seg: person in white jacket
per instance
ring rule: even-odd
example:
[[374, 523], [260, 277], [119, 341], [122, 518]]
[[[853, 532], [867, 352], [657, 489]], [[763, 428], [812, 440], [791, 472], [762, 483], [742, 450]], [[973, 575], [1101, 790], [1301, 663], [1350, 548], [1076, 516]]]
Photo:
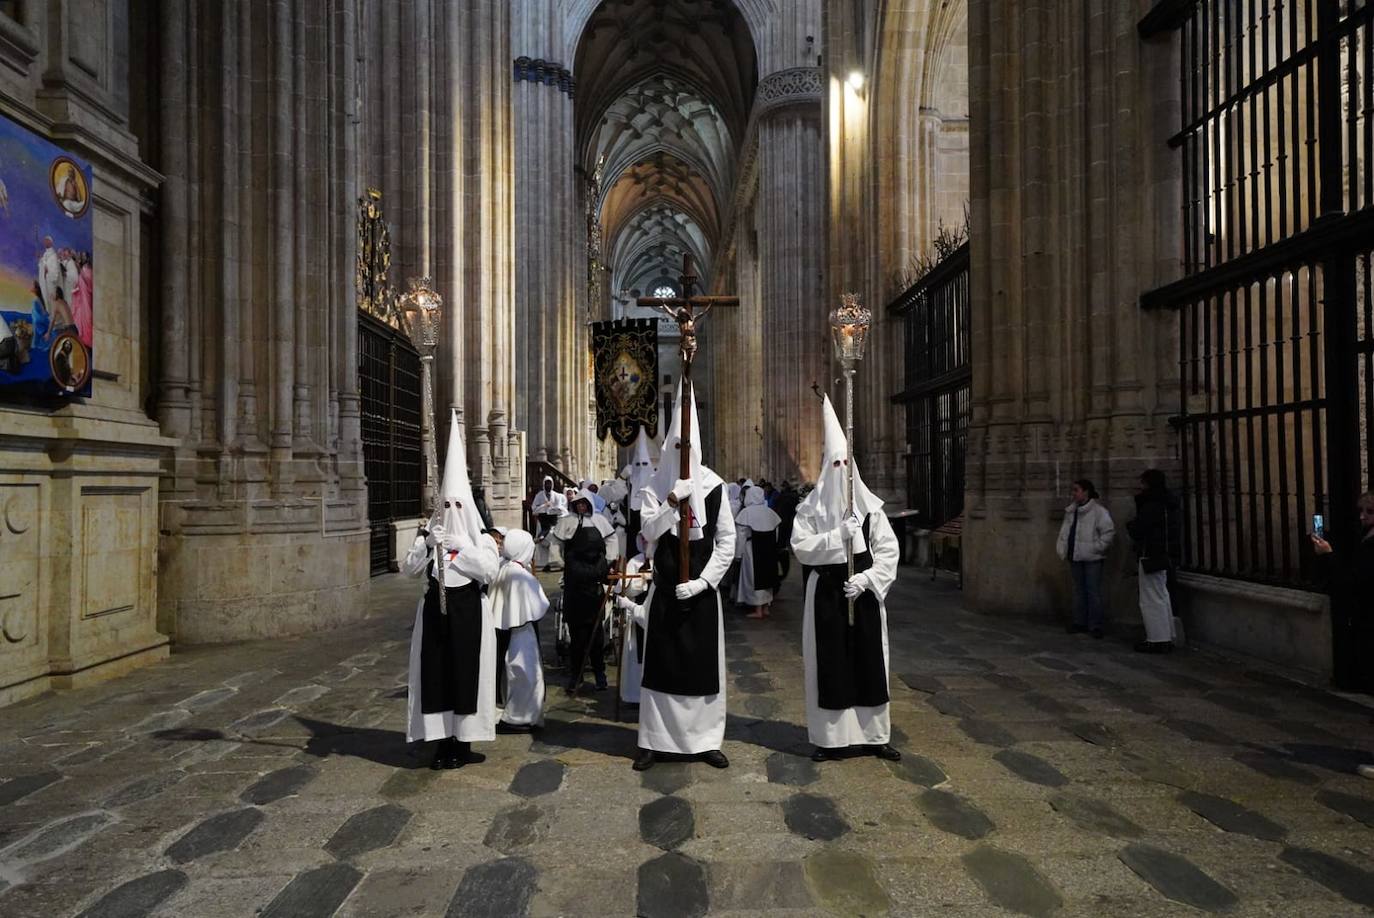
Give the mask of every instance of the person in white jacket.
[[[482, 761], [485, 757], [470, 750], [471, 742], [495, 740], [496, 636], [490, 603], [482, 588], [497, 576], [499, 558], [495, 542], [484, 531], [469, 484], [464, 448], [455, 411], [451, 419], [450, 438], [441, 487], [442, 510], [418, 536], [399, 566], [404, 574], [416, 577], [424, 575], [427, 588], [417, 607], [409, 658], [407, 740], [436, 742], [433, 769], [449, 769]], [[440, 577], [444, 588], [444, 603], [439, 602]]]
[[1104, 559], [1111, 546], [1115, 532], [1114, 523], [1091, 481], [1082, 478], [1072, 485], [1072, 503], [1066, 508], [1057, 543], [1057, 551], [1060, 558], [1069, 562], [1074, 594], [1073, 619], [1066, 629], [1070, 633], [1090, 632], [1094, 638], [1102, 638], [1104, 631], [1104, 614], [1102, 591]]

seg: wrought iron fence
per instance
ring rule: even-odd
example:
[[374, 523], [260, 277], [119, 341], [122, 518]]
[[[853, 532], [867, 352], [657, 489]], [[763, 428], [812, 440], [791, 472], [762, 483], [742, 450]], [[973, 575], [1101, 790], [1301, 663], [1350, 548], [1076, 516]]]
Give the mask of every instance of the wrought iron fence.
[[934, 528], [959, 515], [963, 511], [967, 433], [970, 410], [971, 375], [969, 341], [969, 248], [966, 242], [934, 267], [888, 306], [889, 312], [903, 318], [905, 369], [903, 390], [891, 399], [905, 406], [907, 421], [907, 505], [918, 512], [917, 522]]
[[370, 531], [370, 568], [374, 575], [396, 569], [393, 554], [393, 521], [415, 518], [421, 514], [422, 452], [421, 427], [421, 373], [419, 355], [402, 332], [359, 312], [359, 377], [362, 400], [361, 428], [368, 493], [368, 515]]
[[1140, 24], [1145, 38], [1176, 31], [1179, 47], [1182, 126], [1169, 143], [1182, 155], [1184, 279], [1144, 295], [1141, 305], [1179, 311], [1181, 390], [1178, 428], [1186, 515], [1185, 566], [1192, 571], [1282, 585], [1318, 589], [1323, 579], [1310, 551], [1311, 515], [1320, 513], [1343, 534], [1353, 534], [1355, 497], [1370, 481], [1374, 363], [1371, 263], [1374, 235], [1374, 175], [1369, 162], [1374, 140], [1374, 2], [1364, 0], [1163, 0]]

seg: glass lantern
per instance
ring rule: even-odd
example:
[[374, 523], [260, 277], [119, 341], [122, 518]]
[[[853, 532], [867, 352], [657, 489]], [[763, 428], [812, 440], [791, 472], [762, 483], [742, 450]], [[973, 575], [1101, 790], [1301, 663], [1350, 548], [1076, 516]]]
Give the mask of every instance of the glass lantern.
[[859, 303], [857, 293], [844, 293], [841, 298], [841, 304], [829, 313], [829, 321], [836, 358], [845, 364], [851, 364], [863, 358], [865, 350], [867, 334], [871, 325], [872, 316], [871, 311]]
[[443, 302], [442, 298], [433, 288], [432, 277], [413, 277], [408, 280], [409, 289], [401, 298], [401, 308], [406, 318], [412, 340], [419, 348], [434, 348], [438, 344]]

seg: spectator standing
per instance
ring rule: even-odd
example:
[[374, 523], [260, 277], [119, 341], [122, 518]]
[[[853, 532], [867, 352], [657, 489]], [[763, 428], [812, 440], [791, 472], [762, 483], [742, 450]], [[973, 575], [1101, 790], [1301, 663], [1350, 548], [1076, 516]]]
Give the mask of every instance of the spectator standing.
[[1069, 563], [1074, 593], [1073, 618], [1067, 629], [1069, 633], [1089, 632], [1094, 638], [1103, 638], [1105, 621], [1102, 594], [1104, 560], [1114, 538], [1115, 527], [1109, 512], [1100, 502], [1100, 496], [1091, 481], [1082, 478], [1072, 485], [1072, 503], [1066, 508], [1057, 543], [1058, 556]]
[[1139, 489], [1135, 499], [1137, 508], [1136, 517], [1127, 524], [1128, 531], [1135, 544], [1138, 561], [1139, 589], [1139, 602], [1146, 635], [1145, 641], [1135, 644], [1135, 651], [1150, 653], [1168, 653], [1172, 651], [1176, 635], [1172, 605], [1168, 587], [1169, 574], [1175, 567], [1181, 540], [1181, 509], [1177, 498], [1169, 491], [1164, 473], [1157, 469], [1149, 469], [1141, 475]]

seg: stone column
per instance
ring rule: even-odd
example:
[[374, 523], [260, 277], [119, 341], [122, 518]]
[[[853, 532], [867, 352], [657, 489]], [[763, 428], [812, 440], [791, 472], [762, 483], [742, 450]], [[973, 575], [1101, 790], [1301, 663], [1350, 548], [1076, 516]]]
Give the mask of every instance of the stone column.
[[[174, 202], [159, 217], [166, 238], [185, 241], [186, 329], [192, 438], [164, 464], [167, 483], [161, 502], [161, 627], [184, 642], [228, 640], [305, 631], [360, 615], [365, 607], [368, 543], [357, 390], [356, 308], [353, 287], [357, 169], [355, 0], [333, 0], [324, 16], [308, 20], [303, 0], [276, 0], [272, 3], [183, 4], [187, 31], [184, 97], [213, 101], [203, 109], [163, 104], [164, 131], [145, 140], [155, 156], [167, 145], [163, 166], [174, 186], [188, 188], [186, 207]], [[167, 258], [176, 259], [179, 244], [167, 246]]]
[[[1069, 585], [1052, 547], [1072, 479], [1092, 478], [1121, 529], [1133, 513], [1134, 481], [1151, 464], [1169, 468], [1174, 444], [1167, 421], [1177, 406], [1175, 317], [1143, 313], [1138, 297], [1178, 269], [1177, 237], [1152, 230], [1177, 220], [1174, 207], [1158, 207], [1155, 200], [1177, 200], [1176, 158], [1165, 142], [1178, 121], [1158, 118], [1178, 84], [1168, 73], [1169, 51], [1143, 44], [1134, 29], [1138, 10], [1086, 1], [1055, 12], [1041, 6], [975, 5], [970, 8], [972, 229], [971, 272], [973, 383], [964, 546], [967, 602], [980, 610], [1051, 616], [1066, 608]], [[1134, 619], [1133, 582], [1116, 574], [1131, 568], [1124, 532], [1106, 566], [1116, 615]]]
[[807, 102], [769, 111], [759, 123], [759, 189], [757, 202], [759, 218], [758, 256], [761, 275], [762, 362], [769, 400], [762, 413], [762, 473], [774, 481], [814, 478], [820, 462], [820, 403], [809, 387], [815, 381], [825, 389], [829, 374], [829, 342], [826, 319], [829, 309], [822, 282], [824, 254], [817, 242], [825, 233], [819, 72], [814, 68], [771, 75], [760, 85], [760, 101], [787, 90], [777, 98], [804, 98]]
[[513, 68], [513, 106], [515, 133], [515, 345], [517, 422], [525, 426], [532, 456], [561, 465], [574, 437], [579, 393], [562, 378], [573, 355], [571, 332], [578, 324], [578, 286], [586, 271], [574, 262], [574, 239], [584, 231], [573, 161], [572, 76], [562, 63], [542, 57], [556, 45], [539, 10], [546, 1], [514, 5], [511, 17], [519, 42]]

